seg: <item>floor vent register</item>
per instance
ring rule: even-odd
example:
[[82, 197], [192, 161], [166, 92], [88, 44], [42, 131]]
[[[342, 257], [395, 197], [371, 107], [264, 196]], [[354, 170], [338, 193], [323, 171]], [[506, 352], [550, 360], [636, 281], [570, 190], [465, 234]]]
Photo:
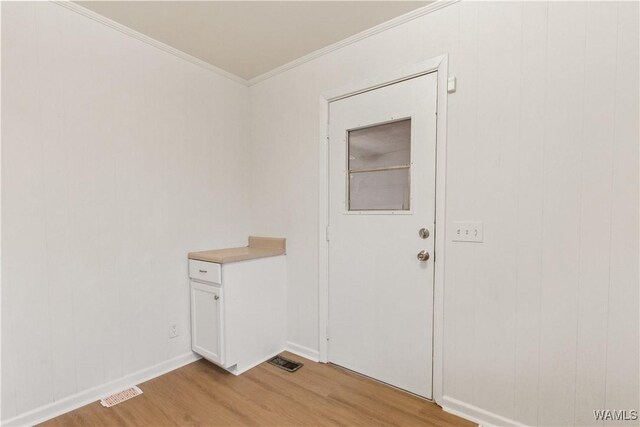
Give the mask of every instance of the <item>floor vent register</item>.
[[286, 371], [290, 372], [294, 372], [301, 368], [304, 364], [296, 362], [278, 355], [268, 360], [268, 363], [278, 367]]
[[132, 387], [114, 394], [104, 398], [100, 400], [100, 404], [105, 407], [111, 407], [125, 401], [142, 394], [142, 390], [136, 386]]

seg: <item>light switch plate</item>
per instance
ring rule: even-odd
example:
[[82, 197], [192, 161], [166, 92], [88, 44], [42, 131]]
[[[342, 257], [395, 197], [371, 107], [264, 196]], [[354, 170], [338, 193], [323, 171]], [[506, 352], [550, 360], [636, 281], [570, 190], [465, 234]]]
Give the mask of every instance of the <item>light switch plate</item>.
[[477, 221], [454, 221], [453, 226], [452, 241], [463, 242], [483, 242], [483, 222]]

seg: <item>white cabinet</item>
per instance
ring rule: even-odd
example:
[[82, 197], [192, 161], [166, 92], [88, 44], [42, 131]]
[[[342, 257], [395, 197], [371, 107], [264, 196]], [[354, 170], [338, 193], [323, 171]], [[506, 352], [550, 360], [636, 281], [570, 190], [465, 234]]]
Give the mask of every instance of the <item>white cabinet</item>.
[[190, 284], [191, 304], [192, 344], [193, 351], [218, 364], [224, 364], [222, 349], [223, 336], [222, 313], [222, 291], [218, 285], [201, 283], [192, 280]]
[[261, 363], [284, 350], [286, 329], [285, 256], [276, 256], [221, 264], [190, 259], [189, 263], [191, 310], [192, 350], [212, 362], [237, 375]]

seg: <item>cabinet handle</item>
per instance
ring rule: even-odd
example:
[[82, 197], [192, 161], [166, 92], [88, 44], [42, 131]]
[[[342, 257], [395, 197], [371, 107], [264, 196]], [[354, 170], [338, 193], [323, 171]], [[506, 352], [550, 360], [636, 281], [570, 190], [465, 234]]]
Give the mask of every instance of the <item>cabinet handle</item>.
[[215, 301], [219, 300], [219, 296], [217, 295], [216, 295], [214, 296], [214, 300], [217, 300]]
[[199, 272], [202, 273], [207, 273], [207, 270], [204, 270], [200, 269]]

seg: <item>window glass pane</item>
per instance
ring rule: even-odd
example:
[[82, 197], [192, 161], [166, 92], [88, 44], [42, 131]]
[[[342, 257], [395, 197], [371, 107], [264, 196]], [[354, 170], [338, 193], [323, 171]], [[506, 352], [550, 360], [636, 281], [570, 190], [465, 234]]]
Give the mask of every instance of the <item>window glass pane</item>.
[[411, 118], [398, 121], [364, 128], [348, 132], [348, 149], [349, 159], [348, 163], [349, 195], [348, 205], [350, 211], [383, 210], [409, 210], [410, 190], [411, 132]]
[[409, 168], [401, 168], [369, 172], [351, 173], [349, 179], [349, 210], [408, 210], [410, 197], [409, 190]]
[[410, 164], [411, 119], [398, 121], [351, 131], [348, 135], [349, 155], [349, 170], [363, 170]]

